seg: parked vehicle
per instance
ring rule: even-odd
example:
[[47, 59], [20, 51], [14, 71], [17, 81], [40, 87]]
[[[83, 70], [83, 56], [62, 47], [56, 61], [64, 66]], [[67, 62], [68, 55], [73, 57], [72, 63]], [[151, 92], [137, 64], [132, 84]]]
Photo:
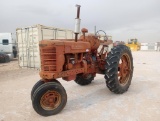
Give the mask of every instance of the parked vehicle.
[[138, 39], [134, 38], [136, 39], [129, 39], [127, 43], [126, 42], [126, 46], [127, 46], [133, 51], [139, 51], [140, 49], [140, 45], [141, 45], [138, 41]]
[[10, 62], [9, 56], [3, 52], [0, 52], [0, 63]]
[[[67, 95], [66, 91], [62, 85], [57, 79], [61, 78], [66, 81], [74, 80], [78, 84], [83, 86], [89, 84], [93, 81], [97, 74], [103, 75], [105, 82], [106, 80], [106, 85], [110, 91], [117, 94], [121, 94], [127, 91], [131, 83], [132, 78], [133, 74], [133, 61], [132, 54], [130, 50], [126, 45], [120, 44], [112, 48], [110, 52], [107, 51], [108, 45], [113, 41], [107, 42], [109, 40], [101, 41], [97, 35], [85, 35], [89, 31], [85, 28], [81, 29], [82, 35], [78, 39], [78, 35], [80, 32], [80, 20], [79, 16], [80, 12], [80, 5], [77, 5], [77, 14], [75, 28], [75, 39], [60, 39], [52, 40], [46, 39], [39, 42], [40, 56], [41, 62], [40, 79], [33, 87], [31, 91], [31, 98], [33, 107], [35, 111], [39, 114], [43, 116], [47, 116], [54, 115], [60, 112], [65, 106], [67, 102]], [[100, 45], [102, 45], [100, 52], [97, 51]], [[77, 92], [77, 96], [78, 94], [81, 92]]]
[[10, 60], [12, 60], [15, 56], [16, 58], [17, 51], [16, 42], [14, 38], [13, 40], [13, 34], [11, 33], [0, 33], [0, 52], [2, 52], [8, 55]]

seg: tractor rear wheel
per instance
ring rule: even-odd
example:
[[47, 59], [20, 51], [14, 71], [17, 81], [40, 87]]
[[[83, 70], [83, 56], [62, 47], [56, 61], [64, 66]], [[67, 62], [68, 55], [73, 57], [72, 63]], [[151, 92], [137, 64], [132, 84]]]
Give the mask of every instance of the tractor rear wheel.
[[93, 79], [94, 81], [94, 76], [91, 74], [83, 75], [85, 74], [78, 74], [76, 77], [75, 82], [80, 85], [87, 85], [91, 83], [92, 81]]
[[54, 115], [58, 113], [65, 107], [67, 100], [67, 96], [66, 92], [64, 88], [61, 84], [54, 82], [49, 82], [45, 83], [36, 89], [36, 90], [33, 95], [33, 97], [32, 104], [35, 111], [39, 114], [43, 116], [47, 116]]
[[133, 60], [132, 55], [130, 50], [127, 46], [123, 45], [119, 45], [115, 47], [114, 47], [108, 55], [106, 61], [106, 67], [105, 74], [106, 84], [110, 91], [115, 92], [113, 93], [121, 94], [127, 91], [131, 83], [133, 72]]

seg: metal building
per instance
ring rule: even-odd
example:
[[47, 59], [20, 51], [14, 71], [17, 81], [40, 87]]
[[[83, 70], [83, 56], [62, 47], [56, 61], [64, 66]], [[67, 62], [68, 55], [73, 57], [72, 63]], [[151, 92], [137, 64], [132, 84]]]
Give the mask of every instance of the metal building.
[[140, 49], [142, 50], [155, 51], [157, 50], [157, 43], [141, 43], [141, 45]]
[[160, 51], [160, 42], [157, 42], [157, 51]]

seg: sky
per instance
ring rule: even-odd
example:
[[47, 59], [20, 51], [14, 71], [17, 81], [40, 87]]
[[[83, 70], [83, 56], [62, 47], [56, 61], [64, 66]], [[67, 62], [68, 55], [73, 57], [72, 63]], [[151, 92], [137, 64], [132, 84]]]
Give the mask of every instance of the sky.
[[112, 36], [113, 41], [126, 41], [132, 38], [137, 38], [141, 42], [160, 42], [160, 0], [0, 0], [0, 33], [9, 32], [16, 33], [16, 28], [22, 28], [38, 24], [42, 24], [42, 25], [54, 27], [74, 30], [74, 26], [75, 22], [77, 8], [74, 6], [77, 4], [81, 5], [80, 17], [81, 19], [81, 28], [87, 28], [91, 34], [94, 30], [94, 26], [98, 30], [104, 30], [108, 36]]

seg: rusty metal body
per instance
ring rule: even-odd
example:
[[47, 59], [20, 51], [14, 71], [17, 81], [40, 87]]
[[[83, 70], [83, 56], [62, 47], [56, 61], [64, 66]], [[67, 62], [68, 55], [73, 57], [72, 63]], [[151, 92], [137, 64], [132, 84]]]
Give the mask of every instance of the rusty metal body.
[[[68, 81], [73, 80], [75, 79], [77, 74], [81, 73], [86, 74], [91, 74], [95, 76], [96, 73], [103, 73], [105, 65], [105, 59], [107, 52], [104, 52], [104, 48], [107, 47], [107, 42], [106, 45], [103, 41], [99, 40], [97, 36], [93, 35], [91, 35], [85, 36], [85, 31], [82, 30], [83, 34], [77, 42], [73, 40], [42, 40], [39, 45], [40, 45], [41, 68], [40, 74], [41, 78], [45, 81], [48, 81], [53, 79], [60, 78], [62, 77], [63, 79]], [[96, 52], [99, 46], [101, 42], [103, 45], [102, 49], [101, 49], [100, 53]]]
[[[81, 30], [83, 35], [78, 39], [78, 35], [80, 32], [80, 5], [76, 5], [77, 9], [77, 15], [75, 19], [76, 20], [75, 27], [75, 40], [42, 40], [39, 45], [40, 47], [41, 67], [40, 75], [42, 79], [46, 82], [53, 80], [57, 78], [62, 78], [67, 81], [74, 80], [75, 80], [77, 74], [80, 74], [87, 75], [89, 74], [95, 77], [96, 73], [100, 73], [104, 74], [105, 66], [105, 59], [107, 52], [105, 49], [110, 42], [108, 40], [106, 43], [98, 39], [98, 36], [94, 35], [90, 35], [86, 36], [85, 33], [89, 32], [88, 31], [85, 27]], [[101, 42], [103, 46], [100, 52], [97, 51], [100, 45]]]
[[[113, 40], [107, 40], [106, 33], [103, 42], [97, 34], [93, 35], [85, 35], [89, 31], [85, 28], [81, 29], [83, 35], [78, 38], [78, 34], [80, 33], [79, 27], [80, 29], [80, 20], [79, 16], [80, 12], [80, 7], [81, 6], [77, 5], [77, 13], [75, 29], [75, 39], [69, 40], [63, 40], [65, 39], [57, 40], [43, 40], [39, 43], [41, 63], [41, 68], [40, 75], [42, 79], [35, 84], [32, 89], [31, 94], [31, 98], [33, 107], [37, 113], [44, 116], [48, 116], [53, 115], [59, 113], [63, 109], [66, 104], [67, 100], [67, 95], [65, 90], [59, 81], [55, 80], [58, 78], [62, 78], [64, 80], [69, 81], [74, 80], [77, 84], [82, 85], [89, 85], [96, 75], [96, 73], [102, 74], [106, 75], [104, 77], [106, 80], [106, 84], [110, 91], [115, 92], [113, 93], [121, 94], [128, 90], [129, 86], [130, 86], [133, 72], [133, 60], [130, 49], [121, 43], [119, 45], [115, 45], [113, 49], [108, 53], [108, 45], [113, 44]], [[99, 51], [99, 46], [101, 48]], [[104, 32], [101, 29], [100, 31]]]

